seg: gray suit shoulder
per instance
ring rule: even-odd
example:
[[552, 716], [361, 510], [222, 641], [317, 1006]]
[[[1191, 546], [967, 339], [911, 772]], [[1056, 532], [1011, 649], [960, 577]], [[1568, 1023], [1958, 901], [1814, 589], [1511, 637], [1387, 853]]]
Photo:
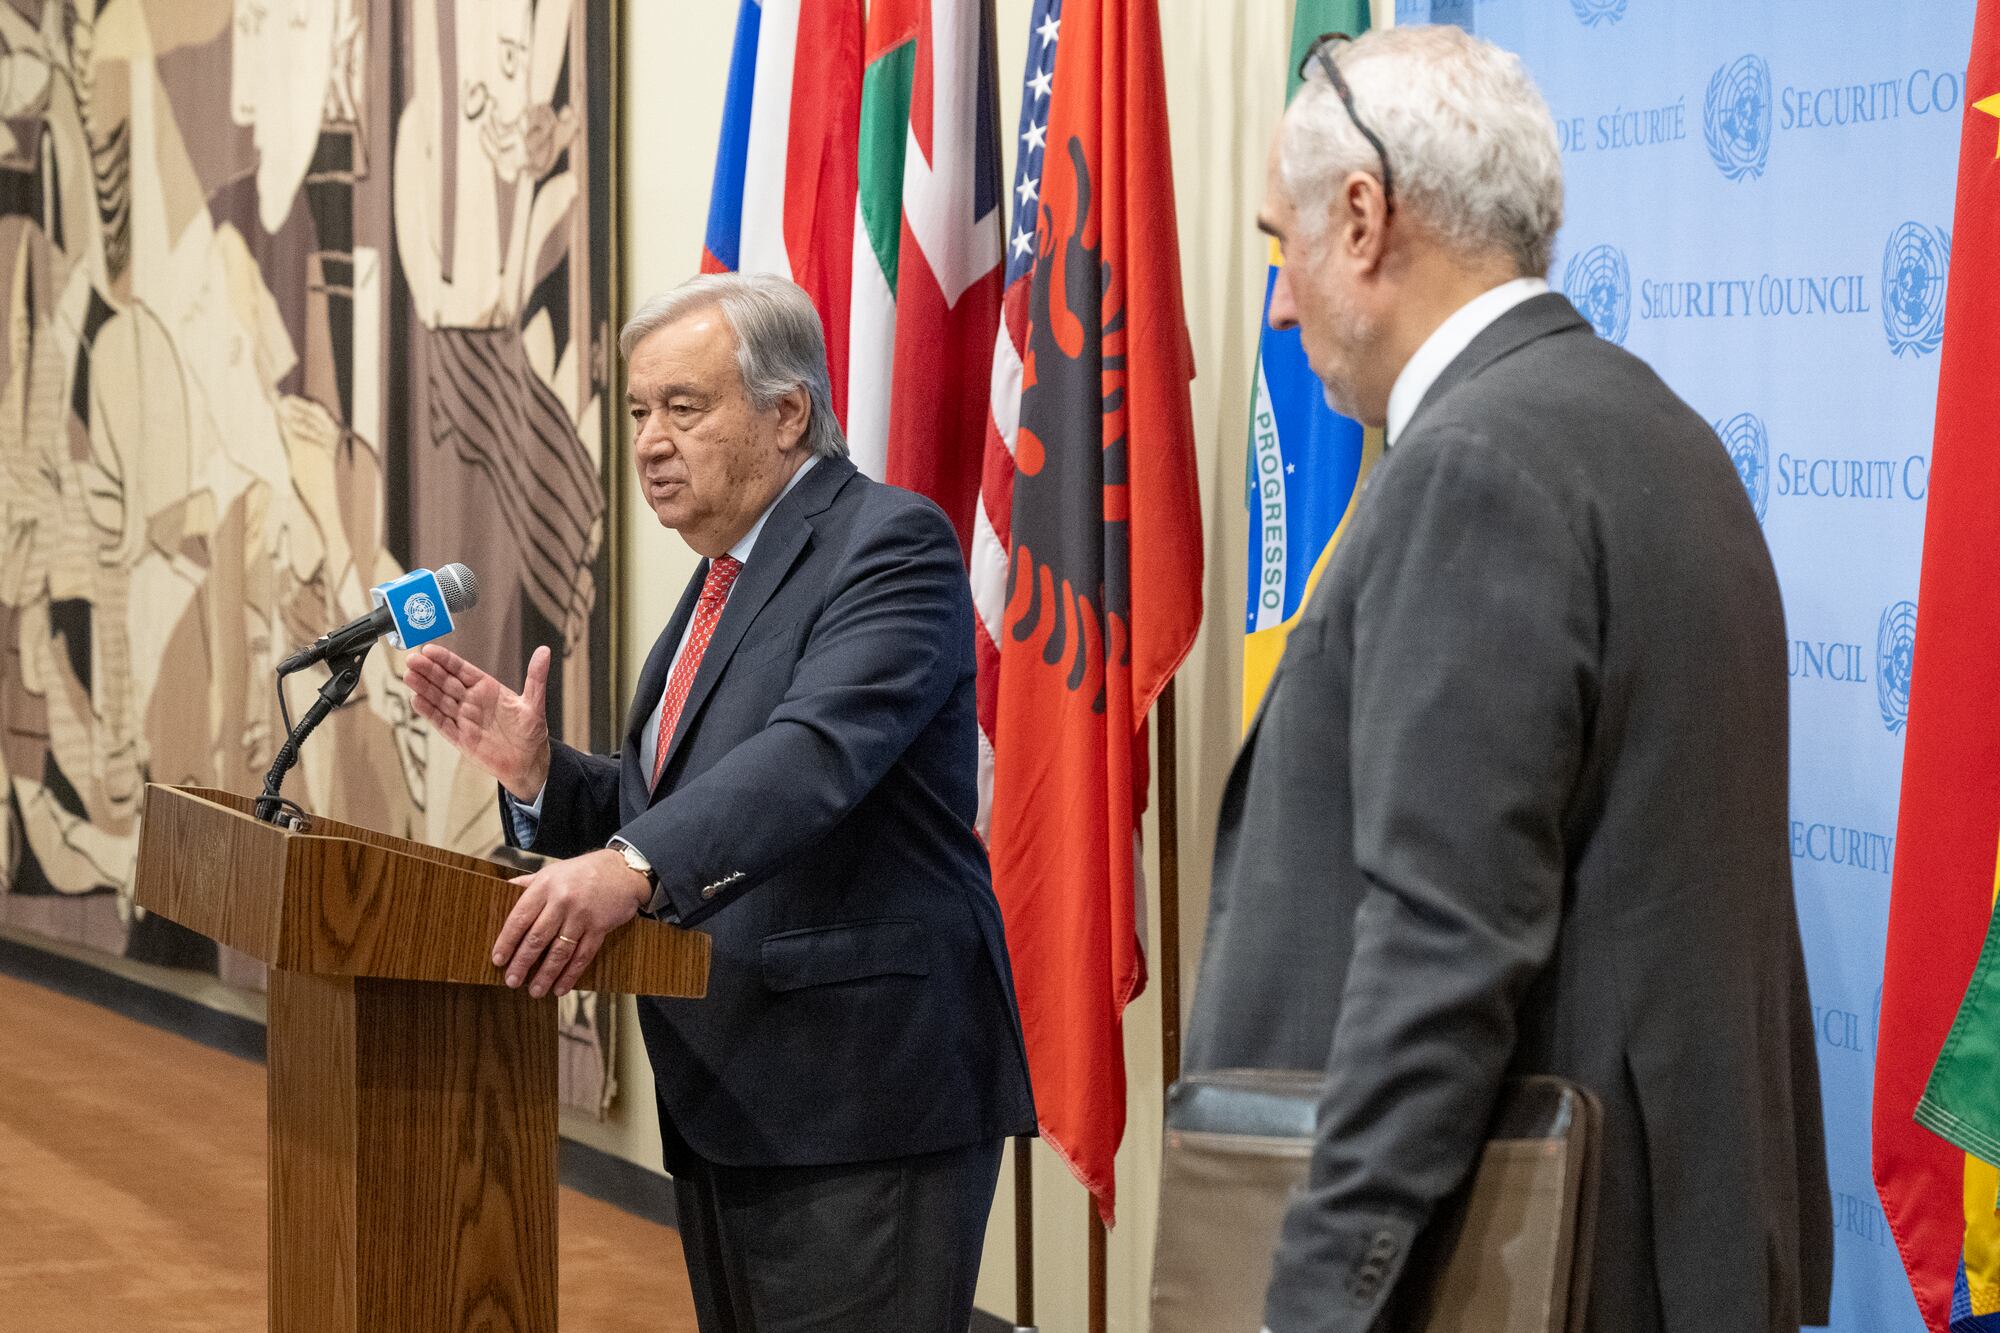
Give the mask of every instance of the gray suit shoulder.
[[1641, 359], [1580, 326], [1551, 332], [1515, 348], [1428, 401], [1392, 453], [1415, 459], [1429, 447], [1495, 451], [1578, 518], [1588, 512], [1590, 524], [1673, 521], [1691, 524], [1701, 533], [1762, 545], [1761, 533], [1736, 468], [1710, 425]]

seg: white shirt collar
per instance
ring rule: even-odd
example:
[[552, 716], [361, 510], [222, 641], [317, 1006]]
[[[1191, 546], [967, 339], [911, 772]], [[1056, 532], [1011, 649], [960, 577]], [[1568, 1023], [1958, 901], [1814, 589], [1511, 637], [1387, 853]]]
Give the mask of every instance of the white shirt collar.
[[771, 513], [819, 461], [818, 455], [809, 455], [789, 479], [783, 488], [742, 537], [726, 553], [746, 566], [756, 542]]
[[1393, 445], [1439, 376], [1480, 333], [1517, 305], [1551, 290], [1545, 280], [1538, 277], [1522, 277], [1503, 283], [1472, 299], [1447, 318], [1417, 349], [1394, 381], [1387, 405], [1385, 440]]

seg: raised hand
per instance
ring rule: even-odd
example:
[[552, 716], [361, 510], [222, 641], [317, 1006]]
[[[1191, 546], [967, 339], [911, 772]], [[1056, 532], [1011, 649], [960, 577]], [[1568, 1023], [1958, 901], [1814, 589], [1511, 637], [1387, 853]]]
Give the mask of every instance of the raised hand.
[[411, 691], [416, 710], [462, 753], [498, 780], [518, 801], [533, 802], [540, 794], [549, 769], [549, 736], [545, 713], [547, 680], [552, 654], [546, 646], [537, 648], [531, 658], [521, 692], [516, 693], [448, 649], [431, 642], [408, 654], [404, 679]]

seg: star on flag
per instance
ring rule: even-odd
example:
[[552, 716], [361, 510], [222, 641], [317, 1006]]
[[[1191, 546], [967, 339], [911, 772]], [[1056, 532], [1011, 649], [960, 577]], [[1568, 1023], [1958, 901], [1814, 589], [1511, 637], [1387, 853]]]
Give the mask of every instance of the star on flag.
[[[2000, 118], [2000, 92], [1986, 97], [1972, 104], [1974, 109], [1993, 117]], [[1996, 160], [2000, 160], [2000, 139], [1996, 139]]]

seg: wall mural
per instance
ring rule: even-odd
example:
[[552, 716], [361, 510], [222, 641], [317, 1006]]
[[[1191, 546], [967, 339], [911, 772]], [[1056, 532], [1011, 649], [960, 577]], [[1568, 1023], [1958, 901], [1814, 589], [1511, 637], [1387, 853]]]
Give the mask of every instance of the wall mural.
[[[537, 643], [558, 646], [549, 692], [554, 724], [569, 739], [607, 749], [612, 714], [607, 499], [609, 321], [611, 36], [606, 6], [558, 0], [0, 0], [0, 792], [0, 923], [147, 961], [210, 970], [237, 984], [262, 984], [256, 966], [135, 907], [130, 890], [144, 783], [201, 783], [254, 794], [283, 734], [271, 669], [292, 648], [368, 610], [367, 589], [410, 568], [464, 560], [482, 592], [451, 646], [511, 681]], [[311, 740], [285, 791], [309, 810], [477, 854], [498, 854], [493, 786], [416, 717], [398, 675], [401, 654], [371, 653], [360, 690]], [[608, 1100], [609, 1009], [587, 996], [564, 1005], [564, 1099], [599, 1112]], [[294, 718], [320, 683], [317, 669], [290, 680]]]

